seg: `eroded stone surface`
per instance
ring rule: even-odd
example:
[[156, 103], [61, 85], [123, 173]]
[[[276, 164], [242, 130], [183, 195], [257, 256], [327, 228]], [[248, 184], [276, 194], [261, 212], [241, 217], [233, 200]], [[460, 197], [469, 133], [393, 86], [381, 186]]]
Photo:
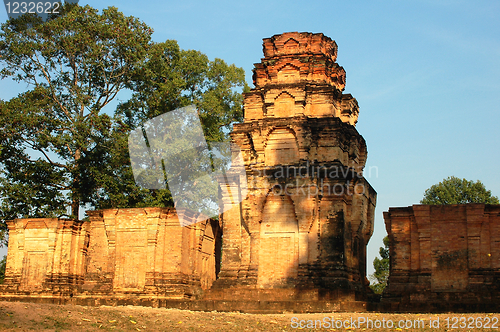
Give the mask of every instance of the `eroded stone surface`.
[[7, 293], [47, 294], [109, 296], [125, 296], [129, 294], [151, 295], [167, 298], [188, 298], [199, 295], [203, 289], [209, 289], [216, 277], [216, 267], [220, 265], [220, 255], [216, 253], [216, 244], [220, 245], [220, 230], [217, 222], [211, 219], [182, 227], [179, 222], [178, 213], [188, 213], [187, 211], [164, 208], [138, 208], [134, 209], [112, 209], [88, 212], [90, 221], [80, 221], [57, 219], [19, 219], [8, 222], [10, 232], [7, 268], [4, 289]]
[[461, 311], [492, 310], [498, 306], [500, 295], [500, 244], [500, 205], [464, 204], [462, 205], [415, 205], [403, 208], [390, 208], [388, 212], [383, 212], [390, 243], [390, 275], [388, 284], [382, 298], [385, 310], [418, 311]]
[[[264, 59], [254, 67], [255, 88], [245, 94], [244, 123], [236, 124], [231, 135], [234, 142], [241, 148], [248, 177], [248, 197], [240, 204], [234, 204], [230, 197], [223, 197], [226, 211], [222, 217], [224, 239], [221, 272], [208, 297], [213, 299], [270, 300], [345, 300], [366, 299], [367, 290], [366, 269], [366, 245], [372, 233], [376, 193], [362, 176], [367, 154], [365, 141], [354, 127], [358, 116], [358, 104], [352, 96], [342, 93], [345, 85], [345, 71], [335, 62], [337, 51], [336, 43], [322, 34], [300, 33], [285, 33], [264, 40]], [[240, 180], [237, 176], [228, 177], [236, 188]]]
[[49, 292], [57, 294], [70, 294], [75, 292], [84, 279], [85, 269], [85, 261], [89, 240], [88, 234], [89, 226], [88, 222], [67, 219], [47, 218], [37, 219], [17, 219], [7, 222], [9, 237], [7, 261], [4, 284], [1, 285], [4, 291], [11, 292], [25, 292], [33, 294], [39, 294]]
[[135, 209], [112, 209], [94, 212], [90, 214], [91, 225], [89, 255], [86, 278], [81, 290], [97, 293], [123, 293], [130, 292], [163, 295], [174, 298], [189, 297], [199, 292], [199, 288], [208, 289], [215, 279], [216, 269], [215, 242], [220, 236], [218, 223], [212, 219], [182, 227], [177, 217], [178, 213], [187, 213], [187, 211], [162, 208], [137, 208]]
[[255, 87], [251, 92], [245, 94], [245, 122], [268, 117], [290, 117], [302, 115], [309, 117], [335, 117], [353, 125], [357, 122], [359, 111], [357, 101], [349, 94], [341, 94], [345, 87], [345, 70], [335, 62], [337, 57], [337, 47], [336, 42], [321, 34], [290, 32], [264, 39], [263, 48], [265, 58], [259, 63], [255, 64], [253, 79]]

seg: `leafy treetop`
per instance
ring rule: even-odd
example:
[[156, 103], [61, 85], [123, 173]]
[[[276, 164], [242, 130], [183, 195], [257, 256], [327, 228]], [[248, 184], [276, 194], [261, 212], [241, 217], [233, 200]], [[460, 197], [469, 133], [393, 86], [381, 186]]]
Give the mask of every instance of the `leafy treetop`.
[[66, 213], [67, 207], [71, 207], [71, 215], [78, 217], [80, 205], [88, 202], [88, 195], [95, 187], [95, 182], [80, 174], [96, 171], [107, 156], [106, 146], [111, 142], [111, 117], [101, 111], [131, 79], [131, 74], [141, 65], [150, 47], [152, 29], [134, 17], [126, 17], [112, 6], [101, 13], [89, 6], [81, 7], [72, 5], [63, 10], [65, 14], [44, 24], [36, 24], [28, 29], [20, 29], [18, 25], [26, 22], [21, 19], [9, 21], [1, 25], [0, 38], [1, 79], [10, 77], [17, 81], [26, 83], [31, 89], [8, 101], [0, 103], [0, 126], [2, 130], [0, 137], [0, 152], [2, 197], [6, 197], [2, 203], [2, 217], [7, 218], [26, 216], [52, 216]]
[[425, 191], [424, 196], [420, 203], [429, 205], [452, 204], [480, 203], [491, 204], [499, 204], [498, 197], [492, 196], [491, 191], [486, 189], [483, 183], [479, 181], [474, 182], [452, 176], [431, 187]]
[[389, 250], [389, 239], [387, 235], [383, 240], [384, 247], [380, 247], [379, 252], [380, 258], [376, 257], [373, 262], [373, 264], [375, 271], [370, 277], [372, 282], [370, 287], [375, 294], [381, 294], [387, 285], [389, 274], [390, 261]]

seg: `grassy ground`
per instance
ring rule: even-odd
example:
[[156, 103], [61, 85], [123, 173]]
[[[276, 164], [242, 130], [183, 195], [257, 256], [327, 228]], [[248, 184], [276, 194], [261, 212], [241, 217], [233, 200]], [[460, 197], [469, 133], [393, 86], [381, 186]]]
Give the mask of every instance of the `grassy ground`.
[[[198, 312], [174, 309], [139, 307], [128, 306], [124, 307], [90, 307], [70, 305], [56, 305], [10, 302], [0, 302], [0, 331], [205, 331], [314, 331], [318, 330], [339, 331], [348, 330], [371, 331], [492, 331], [500, 329], [499, 314], [410, 314], [360, 313], [284, 314], [262, 315], [235, 313], [209, 312]], [[476, 328], [476, 326], [489, 322], [489, 328]], [[408, 328], [417, 322], [421, 325], [416, 328]], [[402, 327], [398, 327], [399, 321], [402, 321]], [[394, 328], [388, 328], [392, 322]], [[434, 327], [429, 326], [432, 320]], [[351, 320], [356, 324], [352, 327]]]

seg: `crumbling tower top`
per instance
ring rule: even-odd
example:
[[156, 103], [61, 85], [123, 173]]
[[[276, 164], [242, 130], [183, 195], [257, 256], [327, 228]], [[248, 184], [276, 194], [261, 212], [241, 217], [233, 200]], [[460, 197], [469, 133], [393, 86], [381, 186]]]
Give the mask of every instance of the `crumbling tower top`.
[[290, 117], [304, 115], [310, 117], [338, 117], [344, 122], [354, 125], [357, 121], [359, 110], [357, 102], [350, 94], [343, 94], [346, 75], [345, 70], [335, 62], [337, 57], [337, 44], [331, 39], [322, 34], [289, 32], [263, 39], [263, 47], [264, 57], [260, 63], [255, 64], [253, 79], [255, 88], [245, 95], [245, 121], [249, 121], [269, 117]]
[[267, 59], [272, 57], [290, 54], [321, 54], [329, 58], [334, 62], [336, 61], [338, 47], [335, 41], [321, 33], [316, 34], [310, 33], [305, 33], [289, 32], [287, 33], [279, 34], [269, 38], [264, 38], [263, 49], [264, 55]]

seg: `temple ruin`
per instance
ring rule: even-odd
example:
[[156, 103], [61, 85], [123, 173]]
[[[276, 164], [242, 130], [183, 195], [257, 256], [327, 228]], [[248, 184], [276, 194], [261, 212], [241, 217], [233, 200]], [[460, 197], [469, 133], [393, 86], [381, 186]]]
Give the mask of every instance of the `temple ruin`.
[[235, 147], [232, 154], [242, 154], [246, 177], [237, 171], [225, 173], [223, 182], [229, 190], [220, 190], [220, 206], [226, 211], [214, 220], [185, 209], [155, 208], [111, 209], [87, 212], [89, 218], [83, 221], [57, 218], [19, 219], [8, 221], [9, 241], [5, 281], [0, 287], [0, 299], [95, 305], [132, 304], [185, 309], [254, 312], [324, 312], [354, 310], [407, 311], [420, 312], [461, 311], [465, 312], [498, 310], [500, 293], [500, 205], [471, 204], [442, 206], [418, 205], [391, 209], [383, 214], [390, 242], [390, 274], [388, 284], [379, 303], [369, 288], [366, 276], [366, 247], [373, 231], [376, 193], [363, 176], [367, 155], [366, 142], [355, 128], [359, 113], [358, 103], [352, 95], [343, 93], [345, 86], [345, 70], [336, 63], [337, 47], [335, 42], [322, 34], [291, 32], [263, 39], [264, 58], [255, 65], [253, 78], [255, 87], [244, 95], [244, 123], [235, 124], [231, 137]]
[[226, 172], [225, 181], [231, 190], [221, 191], [224, 214], [216, 221], [211, 219], [181, 227], [178, 217], [190, 218], [190, 211], [160, 208], [112, 209], [89, 212], [89, 221], [59, 219], [21, 219], [9, 221], [9, 246], [5, 284], [1, 286], [0, 298], [40, 300], [92, 304], [137, 304], [207, 310], [232, 310], [261, 312], [296, 311], [366, 310], [370, 292], [366, 275], [366, 246], [373, 232], [376, 193], [363, 176], [367, 155], [366, 143], [355, 127], [359, 113], [358, 102], [349, 94], [344, 94], [346, 71], [336, 63], [337, 44], [322, 34], [291, 32], [264, 39], [264, 58], [254, 68], [254, 88], [244, 95], [244, 122], [235, 125], [231, 137], [241, 150], [247, 177], [248, 195], [241, 201], [229, 196], [239, 191], [242, 179], [238, 173]]
[[9, 228], [9, 240], [5, 282], [0, 287], [0, 298], [36, 299], [43, 297], [58, 302], [73, 298], [79, 298], [83, 304], [89, 298], [91, 303], [107, 303], [106, 299], [111, 299], [111, 303], [142, 303], [151, 304], [151, 298], [166, 299], [185, 299], [194, 298], [210, 287], [215, 279], [220, 259], [219, 251], [221, 233], [218, 223], [212, 219], [182, 227], [177, 214], [182, 213], [185, 219], [197, 217], [190, 212], [168, 208], [135, 208], [131, 209], [111, 209], [88, 212], [89, 220], [85, 221], [52, 218], [38, 219], [18, 219], [6, 222]]
[[416, 205], [398, 208], [390, 208], [384, 215], [387, 230], [390, 242], [390, 273], [388, 285], [383, 294], [381, 308], [386, 311], [443, 312], [472, 312], [476, 311], [491, 312], [499, 309], [500, 289], [500, 205], [470, 204], [460, 205]]
[[[322, 34], [302, 33], [286, 33], [263, 39], [264, 58], [255, 67], [253, 76], [255, 88], [244, 95], [244, 122], [233, 126], [232, 139], [241, 149], [248, 178], [248, 194], [241, 204], [233, 204], [231, 197], [222, 197], [227, 211], [222, 217], [223, 240], [221, 273], [207, 297], [213, 299], [230, 300], [293, 301], [322, 301], [351, 304], [366, 301], [369, 291], [366, 276], [366, 246], [373, 230], [376, 193], [362, 175], [367, 156], [366, 142], [355, 128], [359, 113], [358, 102], [349, 94], [343, 94], [345, 83], [345, 70], [336, 63], [337, 47], [335, 42]], [[239, 177], [233, 176], [231, 186], [238, 187]]]

